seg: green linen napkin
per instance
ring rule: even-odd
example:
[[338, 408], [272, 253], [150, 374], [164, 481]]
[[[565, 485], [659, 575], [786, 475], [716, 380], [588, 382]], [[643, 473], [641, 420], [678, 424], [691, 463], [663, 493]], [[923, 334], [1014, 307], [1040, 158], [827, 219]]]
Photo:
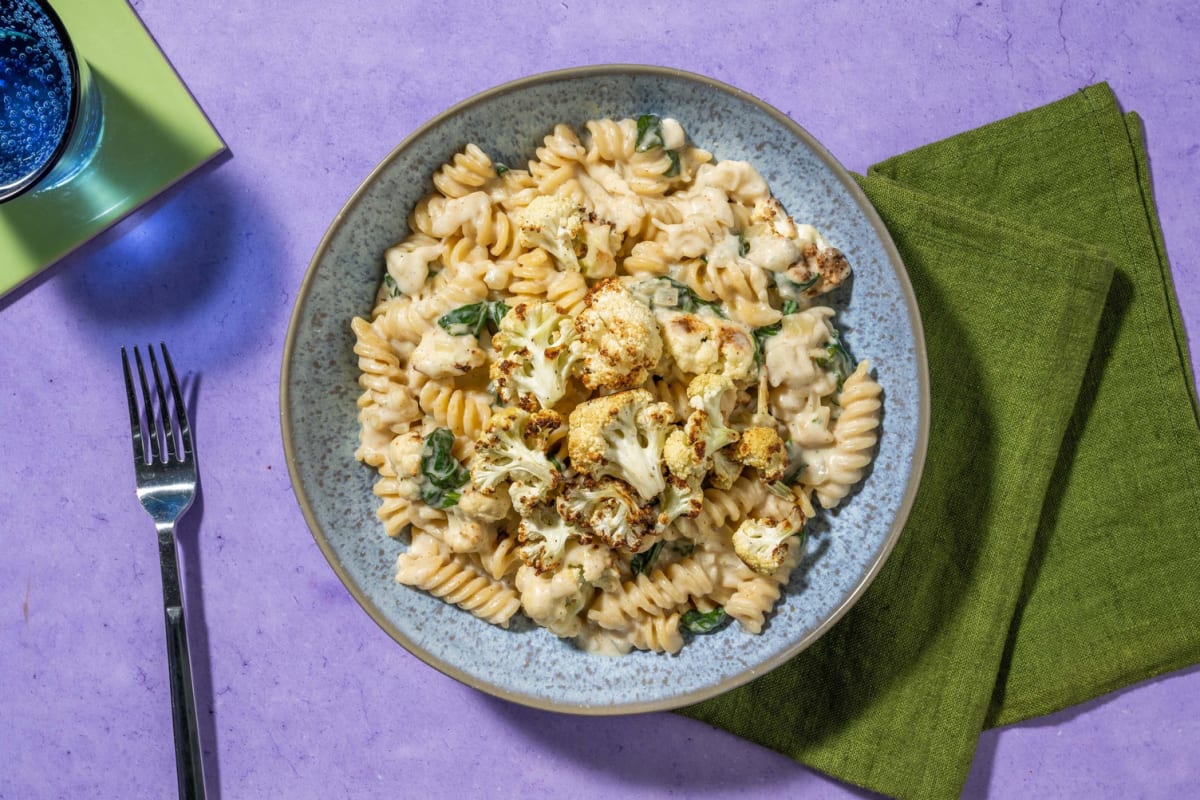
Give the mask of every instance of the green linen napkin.
[[982, 729], [1054, 711], [1148, 677], [1200, 661], [1200, 546], [1200, 437], [1194, 381], [1151, 194], [1141, 126], [1135, 114], [1122, 115], [1108, 85], [1097, 85], [1063, 100], [902, 155], [872, 167], [860, 183], [889, 227], [911, 277], [927, 336], [932, 403], [930, 444], [921, 487], [900, 541], [877, 579], [853, 610], [809, 650], [761, 679], [682, 712], [761, 743], [844, 780], [899, 797], [951, 798], [960, 794]]

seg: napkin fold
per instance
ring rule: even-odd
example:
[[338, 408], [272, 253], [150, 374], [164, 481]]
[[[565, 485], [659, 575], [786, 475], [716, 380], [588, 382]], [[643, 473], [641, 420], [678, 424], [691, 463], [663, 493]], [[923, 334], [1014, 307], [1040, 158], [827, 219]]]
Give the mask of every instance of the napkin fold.
[[932, 405], [930, 442], [920, 490], [900, 540], [875, 582], [850, 613], [809, 649], [771, 674], [682, 712], [743, 736], [851, 783], [903, 798], [949, 798], [961, 793], [981, 730], [1061, 709], [1137, 681], [1200, 661], [1200, 536], [1200, 426], [1194, 378], [1153, 202], [1141, 124], [1135, 114], [1122, 114], [1110, 88], [1101, 83], [1060, 101], [886, 160], [858, 179], [892, 234], [913, 283], [927, 339]]

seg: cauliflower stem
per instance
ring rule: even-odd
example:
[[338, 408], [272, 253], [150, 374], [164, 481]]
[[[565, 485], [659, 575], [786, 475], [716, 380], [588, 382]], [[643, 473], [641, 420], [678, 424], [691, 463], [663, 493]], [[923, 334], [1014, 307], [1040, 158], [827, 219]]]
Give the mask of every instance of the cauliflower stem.
[[606, 476], [622, 479], [634, 487], [643, 500], [651, 500], [665, 489], [665, 480], [662, 468], [662, 453], [675, 414], [667, 403], [653, 401], [653, 395], [642, 389], [633, 389], [583, 402], [570, 413], [568, 449], [572, 465], [577, 471], [594, 478]]

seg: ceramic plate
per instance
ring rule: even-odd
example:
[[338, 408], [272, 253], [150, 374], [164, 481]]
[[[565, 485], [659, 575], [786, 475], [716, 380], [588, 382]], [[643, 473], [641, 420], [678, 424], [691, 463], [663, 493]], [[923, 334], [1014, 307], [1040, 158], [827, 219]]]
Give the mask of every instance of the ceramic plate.
[[[366, 179], [333, 222], [311, 263], [294, 309], [285, 350], [281, 386], [283, 437], [294, 490], [312, 531], [330, 564], [363, 608], [401, 645], [442, 672], [481, 690], [530, 706], [587, 714], [627, 713], [677, 707], [721, 693], [783, 663], [813, 642], [857, 600], [881, 566], [898, 537], [917, 486], [928, 427], [928, 392], [920, 321], [905, 271], [882, 223], [852, 179], [815, 140], [787, 116], [735, 88], [695, 75], [653, 67], [605, 66], [548, 73], [501, 86], [460, 103], [421, 127], [399, 145]], [[406, 235], [405, 219], [416, 202], [431, 189], [431, 173], [471, 141], [504, 163], [523, 163], [556, 122], [582, 129], [587, 119], [630, 117], [647, 112], [679, 119], [692, 141], [720, 158], [751, 161], [795, 220], [812, 223], [847, 256], [856, 271], [849, 292], [838, 292], [838, 322], [855, 357], [871, 359], [885, 395], [878, 457], [861, 487], [836, 514], [823, 513], [810, 523], [806, 555], [761, 635], [747, 635], [736, 624], [689, 642], [677, 656], [636, 652], [620, 659], [589, 655], [546, 631], [515, 620], [510, 630], [499, 629], [435, 598], [394, 582], [395, 561], [405, 544], [387, 537], [375, 516], [374, 471], [354, 460], [359, 428], [356, 413], [358, 367], [349, 320], [369, 314], [383, 271], [383, 250]]]

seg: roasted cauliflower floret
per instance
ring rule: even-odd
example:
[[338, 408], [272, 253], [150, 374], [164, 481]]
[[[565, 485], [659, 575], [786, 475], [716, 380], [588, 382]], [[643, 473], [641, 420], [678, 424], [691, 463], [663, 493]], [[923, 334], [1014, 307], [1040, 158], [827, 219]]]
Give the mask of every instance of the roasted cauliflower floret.
[[551, 302], [517, 305], [504, 316], [492, 341], [498, 359], [491, 365], [490, 376], [502, 400], [511, 405], [518, 405], [530, 411], [551, 407], [561, 399], [566, 391], [569, 375], [578, 357], [575, 329], [570, 316], [560, 313]]
[[535, 506], [522, 518], [518, 528], [518, 554], [524, 564], [539, 573], [557, 568], [562, 564], [568, 543], [573, 540], [577, 540], [582, 531], [559, 516], [552, 505]]
[[531, 414], [523, 409], [510, 407], [499, 410], [490, 419], [487, 426], [476, 442], [470, 465], [472, 484], [484, 495], [493, 495], [498, 486], [507, 482], [514, 507], [523, 512], [537, 504], [549, 501], [562, 479], [561, 472], [544, 454], [549, 438], [562, 424], [562, 417], [554, 411], [538, 411]]
[[748, 567], [757, 573], [767, 575], [774, 573], [782, 564], [787, 555], [789, 547], [788, 540], [802, 531], [804, 520], [798, 509], [782, 520], [769, 517], [761, 518], [750, 518], [743, 520], [733, 535], [732, 540], [735, 552]]
[[672, 430], [664, 444], [663, 455], [663, 461], [672, 476], [687, 481], [703, 478], [708, 469], [708, 461], [703, 452], [697, 453], [696, 443], [691, 441], [683, 429], [676, 428]]
[[517, 214], [518, 234], [519, 243], [526, 248], [543, 248], [553, 259], [560, 270], [581, 271], [580, 257], [587, 252], [584, 223], [588, 216], [586, 210], [567, 197], [560, 195], [542, 195], [533, 199], [531, 203]]
[[734, 447], [730, 448], [729, 453], [732, 459], [744, 465], [756, 468], [763, 479], [769, 482], [774, 482], [782, 479], [788, 463], [788, 456], [785, 444], [774, 427], [752, 426], [741, 432], [741, 437]]
[[[735, 400], [736, 388], [728, 377], [703, 373], [692, 380], [687, 389], [690, 405], [695, 409], [688, 417], [682, 430], [675, 430], [669, 436], [664, 448], [664, 461], [672, 475], [686, 481], [702, 478], [719, 461], [729, 461], [718, 451], [739, 440], [739, 433], [728, 425], [727, 416]], [[731, 477], [736, 478], [739, 467]], [[721, 473], [723, 483], [726, 470]]]
[[632, 388], [644, 382], [661, 357], [663, 345], [656, 319], [647, 305], [639, 301], [615, 278], [608, 278], [592, 286], [585, 297], [584, 306], [573, 323], [582, 349], [577, 375], [588, 389], [622, 390]]
[[580, 473], [596, 479], [606, 476], [622, 479], [634, 487], [643, 500], [650, 500], [663, 491], [665, 483], [662, 467], [662, 452], [674, 418], [674, 412], [668, 404], [654, 401], [650, 392], [639, 388], [582, 402], [571, 412], [569, 420], [568, 449], [572, 467]]
[[741, 323], [719, 317], [714, 314], [659, 311], [664, 348], [681, 371], [694, 375], [709, 373], [723, 375], [735, 381], [750, 379], [756, 371], [754, 338], [749, 328]]
[[828, 244], [814, 226], [805, 224], [797, 226], [795, 239], [800, 251], [800, 259], [782, 273], [777, 281], [777, 287], [781, 298], [794, 300], [804, 305], [807, 300], [828, 292], [842, 284], [851, 275], [851, 266], [842, 252]]
[[667, 478], [666, 486], [661, 496], [657, 514], [656, 531], [660, 533], [679, 517], [692, 518], [698, 516], [702, 508], [704, 498], [700, 480], [685, 480], [672, 475]]
[[716, 488], [724, 490], [730, 489], [741, 474], [743, 466], [724, 451], [718, 451], [712, 455], [712, 463], [709, 475], [709, 482]]
[[570, 483], [557, 500], [557, 509], [561, 517], [616, 549], [639, 550], [642, 546], [644, 537], [652, 533], [657, 517], [653, 509], [641, 503], [628, 484], [613, 477], [604, 477], [597, 480], [586, 477], [582, 477]]

